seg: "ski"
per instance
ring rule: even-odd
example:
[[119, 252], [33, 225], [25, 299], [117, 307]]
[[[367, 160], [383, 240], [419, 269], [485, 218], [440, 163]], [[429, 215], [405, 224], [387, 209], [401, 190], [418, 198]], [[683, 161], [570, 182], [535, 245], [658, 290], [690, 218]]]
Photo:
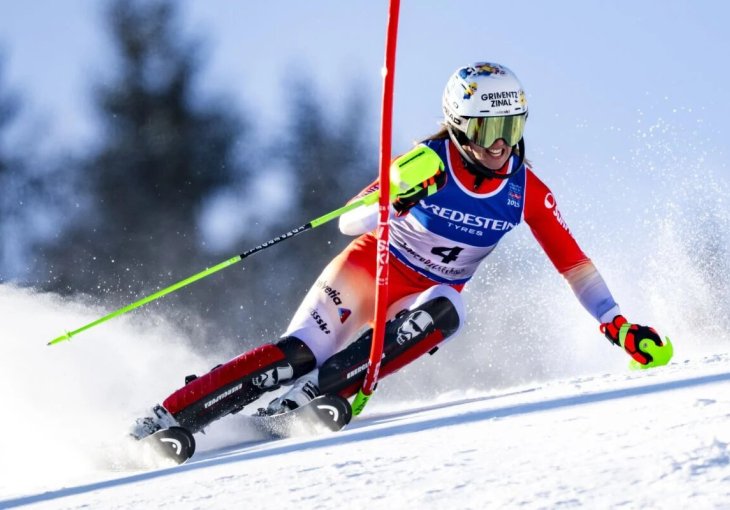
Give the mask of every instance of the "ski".
[[164, 458], [172, 460], [178, 464], [182, 464], [192, 457], [195, 451], [196, 444], [192, 433], [183, 427], [173, 426], [173, 427], [162, 429], [140, 440], [143, 445], [149, 445], [155, 453]]
[[[352, 408], [346, 399], [337, 395], [328, 395], [317, 397], [305, 405], [287, 412], [273, 415], [255, 415], [247, 417], [248, 423], [269, 440], [280, 439], [297, 436], [316, 435], [329, 432], [335, 432], [344, 428], [350, 421], [352, 417]], [[195, 452], [196, 444], [192, 433], [183, 427], [173, 426], [158, 431], [140, 440], [141, 445], [147, 445], [159, 456], [173, 461], [178, 464], [183, 464], [192, 457]]]
[[249, 417], [250, 421], [256, 429], [272, 439], [279, 439], [296, 436], [313, 435], [329, 432], [339, 431], [349, 423], [352, 417], [352, 408], [346, 399], [337, 395], [326, 394], [318, 397], [306, 404], [288, 412], [272, 415], [256, 415]]

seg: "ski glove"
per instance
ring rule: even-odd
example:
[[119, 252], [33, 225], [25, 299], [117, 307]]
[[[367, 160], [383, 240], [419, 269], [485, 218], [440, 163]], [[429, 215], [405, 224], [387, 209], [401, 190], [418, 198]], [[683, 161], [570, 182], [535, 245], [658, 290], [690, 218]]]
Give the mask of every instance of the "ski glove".
[[397, 218], [404, 216], [409, 212], [411, 208], [418, 204], [421, 200], [435, 193], [439, 190], [443, 188], [446, 183], [446, 173], [443, 169], [439, 169], [433, 176], [410, 189], [397, 195], [393, 203], [393, 208], [395, 209]]
[[600, 329], [609, 341], [620, 346], [633, 358], [630, 364], [631, 369], [642, 369], [665, 365], [671, 360], [673, 353], [673, 346], [667, 336], [663, 342], [655, 329], [650, 327], [629, 323], [623, 315], [618, 315], [610, 322], [601, 324]]

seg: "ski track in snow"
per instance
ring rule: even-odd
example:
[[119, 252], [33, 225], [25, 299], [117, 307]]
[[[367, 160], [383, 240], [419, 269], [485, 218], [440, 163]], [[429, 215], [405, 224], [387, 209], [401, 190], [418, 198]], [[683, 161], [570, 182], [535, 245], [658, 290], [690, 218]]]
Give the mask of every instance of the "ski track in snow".
[[[730, 508], [730, 353], [692, 360], [676, 361], [667, 367], [646, 371], [590, 376], [519, 388], [494, 394], [443, 396], [435, 403], [414, 402], [386, 403], [373, 399], [362, 418], [356, 418], [347, 429], [335, 434], [257, 444], [229, 438], [229, 446], [220, 446], [220, 439], [199, 435], [199, 452], [187, 465], [125, 472], [99, 471], [97, 478], [64, 488], [47, 479], [43, 492], [0, 495], [0, 508], [176, 508], [256, 508], [297, 506], [303, 508], [368, 508], [377, 503], [397, 508], [615, 508]], [[227, 417], [229, 435], [239, 425], [244, 438], [245, 418]]]

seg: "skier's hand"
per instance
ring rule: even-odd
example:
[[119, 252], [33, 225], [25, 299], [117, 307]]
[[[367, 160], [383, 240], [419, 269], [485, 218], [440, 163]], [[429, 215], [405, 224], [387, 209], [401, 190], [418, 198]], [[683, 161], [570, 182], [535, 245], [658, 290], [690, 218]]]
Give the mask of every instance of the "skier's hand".
[[419, 201], [435, 193], [442, 188], [446, 183], [446, 173], [443, 169], [439, 169], [433, 176], [410, 189], [397, 195], [393, 202], [393, 207], [396, 212], [396, 216], [400, 217], [406, 215], [410, 209], [419, 203]]
[[631, 368], [648, 368], [665, 365], [671, 360], [673, 353], [673, 347], [668, 337], [662, 341], [655, 329], [650, 327], [629, 323], [626, 318], [618, 314], [611, 322], [601, 324], [600, 330], [611, 342], [622, 347], [633, 359], [630, 365]]

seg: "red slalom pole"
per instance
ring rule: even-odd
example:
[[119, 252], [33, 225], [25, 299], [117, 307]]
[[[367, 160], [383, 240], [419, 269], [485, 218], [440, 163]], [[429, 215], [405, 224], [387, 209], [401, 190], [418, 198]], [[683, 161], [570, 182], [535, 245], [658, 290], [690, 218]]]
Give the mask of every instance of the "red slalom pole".
[[360, 413], [373, 393], [377, 382], [382, 357], [388, 299], [389, 257], [389, 240], [390, 178], [389, 172], [391, 159], [393, 93], [395, 72], [396, 47], [400, 0], [390, 0], [386, 36], [385, 64], [383, 70], [383, 86], [380, 141], [379, 186], [381, 192], [379, 198], [379, 213], [377, 231], [376, 289], [374, 327], [369, 360], [364, 382], [352, 405], [354, 414]]

